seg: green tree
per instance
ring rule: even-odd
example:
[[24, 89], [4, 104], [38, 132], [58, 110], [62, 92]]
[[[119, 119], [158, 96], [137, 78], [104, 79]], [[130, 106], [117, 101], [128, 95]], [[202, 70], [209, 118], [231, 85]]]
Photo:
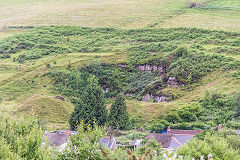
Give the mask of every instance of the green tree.
[[110, 110], [109, 119], [109, 123], [110, 125], [119, 129], [127, 129], [129, 126], [129, 118], [125, 101], [124, 97], [122, 95], [118, 95], [112, 105]]
[[177, 112], [172, 111], [168, 113], [167, 112], [166, 119], [167, 121], [171, 123], [178, 123], [182, 121]]
[[102, 147], [102, 145], [100, 142], [104, 135], [104, 128], [102, 128], [98, 126], [93, 121], [93, 125], [88, 125], [84, 124], [84, 121], [81, 121], [76, 129], [77, 130], [77, 134], [75, 134], [69, 137], [66, 149], [62, 152], [58, 153], [57, 157], [55, 158], [58, 160], [77, 160], [75, 159], [84, 160], [102, 160], [101, 156], [100, 147]]
[[16, 160], [14, 159], [21, 160], [28, 160], [32, 159], [36, 160], [40, 159], [42, 160], [46, 160], [50, 159], [51, 154], [48, 149], [50, 149], [49, 148], [47, 144], [43, 145], [45, 141], [44, 136], [44, 132], [36, 121], [26, 121], [28, 120], [22, 121], [23, 120], [17, 121], [5, 119], [0, 118], [0, 160]]
[[98, 84], [98, 81], [94, 75], [90, 75], [87, 81], [87, 84], [85, 89], [82, 93], [77, 103], [69, 121], [69, 122], [71, 129], [75, 129], [78, 124], [82, 119], [87, 124], [92, 124], [95, 120], [97, 125], [103, 125], [106, 123], [107, 119], [107, 111], [105, 105], [104, 95], [102, 89]]

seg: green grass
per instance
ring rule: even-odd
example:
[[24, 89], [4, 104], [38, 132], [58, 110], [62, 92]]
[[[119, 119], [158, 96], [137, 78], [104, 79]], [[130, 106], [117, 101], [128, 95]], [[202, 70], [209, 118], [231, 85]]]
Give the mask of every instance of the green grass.
[[217, 0], [215, 1], [211, 1], [205, 4], [199, 8], [187, 8], [183, 9], [180, 13], [164, 21], [165, 23], [160, 24], [156, 27], [192, 27], [209, 29], [214, 30], [236, 31], [239, 32], [240, 30], [240, 16], [239, 18], [240, 12], [240, 4], [238, 0]]
[[[127, 103], [130, 114], [140, 118], [143, 123], [151, 121], [172, 109], [177, 108], [181, 105], [195, 101], [204, 96], [206, 90], [217, 91], [230, 94], [235, 92], [240, 89], [237, 85], [240, 81], [229, 76], [231, 71], [225, 72], [221, 70], [209, 74], [210, 71], [214, 71], [218, 68], [239, 60], [238, 56], [231, 53], [231, 48], [239, 48], [239, 41], [237, 33], [195, 29], [149, 29], [127, 30], [99, 28], [95, 29], [90, 28], [72, 27], [42, 27], [40, 28], [30, 29], [23, 33], [18, 34], [1, 41], [1, 45], [11, 43], [10, 48], [15, 49], [16, 53], [12, 53], [7, 46], [6, 50], [2, 49], [3, 54], [9, 54], [12, 58], [0, 59], [0, 97], [4, 98], [0, 105], [0, 109], [2, 113], [11, 117], [15, 118], [30, 114], [34, 115], [41, 119], [46, 119], [51, 127], [62, 127], [66, 126], [66, 120], [72, 110], [72, 105], [53, 98], [58, 95], [53, 89], [53, 81], [45, 74], [56, 68], [66, 68], [70, 64], [71, 67], [82, 67], [91, 62], [98, 61], [113, 64], [128, 61], [129, 55], [134, 54], [146, 54], [145, 58], [140, 56], [134, 61], [133, 65], [137, 63], [155, 63], [154, 59], [160, 58], [164, 55], [173, 55], [168, 53], [173, 52], [176, 47], [184, 45], [189, 49], [189, 54], [193, 54], [193, 59], [198, 60], [201, 55], [203, 59], [210, 55], [215, 55], [215, 48], [221, 46], [226, 48], [225, 53], [217, 53], [224, 56], [221, 58], [212, 57], [217, 61], [210, 61], [207, 57], [206, 61], [211, 64], [209, 69], [208, 64], [204, 64], [200, 68], [206, 67], [209, 71], [203, 71], [204, 73], [197, 83], [188, 85], [193, 88], [191, 92], [184, 90], [179, 92], [180, 98], [170, 102], [159, 103], [143, 102], [135, 100], [128, 100]], [[69, 53], [54, 52], [35, 59], [28, 59], [21, 63], [17, 61], [13, 62], [13, 59], [34, 50], [39, 49], [47, 44], [52, 44], [55, 46], [64, 47], [69, 49]], [[25, 49], [17, 46], [23, 42], [27, 45], [31, 44], [29, 48]], [[173, 89], [165, 89], [164, 92], [173, 92], [179, 94]], [[195, 62], [198, 65], [204, 63], [200, 60]], [[46, 68], [46, 64], [50, 64], [50, 68]], [[229, 63], [228, 54], [232, 59]], [[44, 50], [51, 51], [51, 47]], [[50, 113], [45, 114], [44, 110]]]
[[[234, 51], [233, 47], [238, 48], [240, 46], [231, 46], [232, 42], [238, 43], [238, 36], [229, 36], [228, 33], [220, 32], [212, 32], [210, 34], [201, 31], [194, 35], [192, 30], [179, 29], [161, 30], [163, 29], [145, 30], [135, 30], [139, 36], [137, 36], [127, 30], [113, 31], [112, 33], [100, 32], [96, 35], [92, 34], [88, 35], [75, 35], [69, 36], [69, 43], [66, 36], [58, 36], [54, 37], [51, 46], [64, 47], [70, 49], [70, 51], [55, 54], [51, 53], [38, 59], [28, 59], [23, 63], [13, 62], [13, 58], [17, 59], [21, 55], [26, 54], [30, 54], [29, 51], [40, 48], [36, 46], [28, 50], [24, 49], [19, 50], [8, 59], [0, 59], [0, 96], [3, 100], [0, 104], [0, 112], [5, 115], [16, 119], [22, 116], [26, 117], [30, 112], [29, 107], [38, 118], [48, 120], [48, 125], [51, 129], [68, 127], [66, 121], [73, 106], [68, 102], [62, 102], [53, 98], [59, 94], [53, 92], [53, 82], [50, 78], [45, 76], [52, 68], [67, 68], [69, 64], [73, 67], [81, 67], [94, 61], [98, 61], [115, 64], [122, 62], [126, 62], [130, 54], [140, 49], [142, 53], [148, 52], [153, 49], [158, 49], [151, 53], [150, 58], [171, 52], [171, 51], [181, 44], [193, 50], [195, 44], [202, 46], [205, 54], [212, 55], [216, 53], [240, 62], [240, 56], [238, 50]], [[238, 0], [217, 0], [208, 2], [199, 8], [188, 8], [188, 0], [107, 0], [90, 0], [88, 1], [70, 0], [0, 0], [0, 35], [1, 45], [5, 38], [15, 39], [17, 34], [23, 35], [27, 32], [32, 38], [25, 37], [25, 40], [40, 39], [41, 35], [48, 37], [53, 34], [48, 32], [41, 34], [28, 29], [21, 28], [14, 28], [21, 26], [38, 26], [61, 25], [69, 25], [91, 27], [89, 30], [94, 31], [96, 27], [108, 27], [128, 29], [143, 28], [154, 28], [193, 27], [214, 30], [235, 31], [240, 33], [240, 4]], [[200, 79], [198, 83], [195, 83], [192, 91], [183, 91], [183, 96], [169, 103], [159, 103], [143, 102], [132, 100], [127, 101], [129, 111], [132, 115], [140, 117], [142, 121], [150, 121], [167, 112], [184, 104], [193, 102], [204, 96], [206, 90], [230, 94], [237, 92], [240, 88], [239, 87], [240, 80], [229, 76], [232, 71], [224, 71], [220, 70], [208, 74]], [[88, 52], [79, 50], [82, 46], [87, 46], [90, 45]], [[46, 115], [43, 111], [45, 106], [47, 106], [50, 114]], [[222, 47], [225, 51], [218, 51], [218, 47]], [[205, 2], [208, 0], [195, 0], [198, 2]], [[50, 64], [51, 68], [46, 68], [46, 64]], [[150, 59], [148, 59], [143, 58], [143, 63]], [[150, 42], [153, 37], [158, 39]], [[170, 39], [167, 40], [161, 39], [162, 37]], [[19, 38], [24, 40], [24, 35]], [[159, 49], [159, 45], [164, 48]], [[70, 31], [74, 28], [69, 27]], [[44, 40], [43, 44], [48, 43]], [[16, 47], [15, 44], [10, 47]]]
[[129, 28], [136, 28], [145, 27], [163, 19], [174, 13], [185, 5], [186, 0], [144, 0], [146, 1], [138, 0], [92, 0], [85, 1], [71, 0], [26, 0], [22, 1], [18, 0], [12, 0], [8, 1], [1, 1], [0, 9], [1, 11], [0, 18], [1, 20], [0, 27], [7, 26], [47, 25], [75, 25], [93, 27], [106, 27]]
[[[239, 10], [235, 10], [240, 6], [238, 0], [219, 0], [211, 2], [205, 4], [203, 8], [209, 8], [207, 9], [197, 9], [199, 8], [188, 9], [189, 0], [143, 0], [145, 1], [137, 0], [100, 0], [91, 0], [87, 1], [67, 0], [26, 0], [22, 1], [16, 0], [12, 0], [8, 1], [2, 1], [0, 7], [1, 12], [0, 15], [0, 28], [12, 26], [26, 26], [61, 25], [73, 25], [91, 27], [100, 27], [129, 28], [164, 27], [199, 27], [209, 29], [219, 29], [239, 31]], [[204, 2], [208, 0], [192, 0], [198, 2]], [[216, 12], [215, 8], [220, 8]]]
[[66, 102], [55, 98], [56, 97], [47, 96], [36, 94], [34, 94], [23, 102], [22, 104], [18, 106], [16, 111], [24, 117], [31, 116], [43, 120], [41, 121], [46, 121], [47, 123], [51, 123], [60, 124], [64, 126], [67, 123], [71, 113], [72, 112], [74, 107], [73, 106], [70, 102]]
[[240, 10], [240, 4], [239, 0], [216, 0], [211, 2], [210, 2], [203, 6], [203, 8], [212, 9], [231, 9]]
[[[93, 61], [96, 61], [100, 59], [107, 62], [111, 61], [114, 62], [120, 55], [123, 59], [125, 57], [118, 54], [110, 53], [101, 53], [81, 54], [71, 53], [73, 54], [61, 55], [56, 56], [54, 55], [50, 56], [40, 59], [34, 61], [30, 61], [23, 64], [13, 63], [11, 59], [0, 60], [0, 96], [3, 100], [0, 104], [0, 110], [1, 114], [15, 119], [33, 116], [42, 120], [45, 121], [49, 131], [51, 130], [68, 128], [68, 123], [67, 121], [70, 114], [73, 109], [73, 105], [66, 99], [66, 102], [62, 102], [54, 97], [59, 95], [53, 92], [53, 84], [52, 80], [43, 75], [51, 70], [46, 68], [47, 63], [51, 64], [51, 66], [56, 68], [60, 67], [65, 67], [69, 65], [69, 60], [72, 67], [85, 65]], [[19, 70], [17, 70], [17, 66], [21, 66]], [[47, 112], [49, 114], [44, 114]]]

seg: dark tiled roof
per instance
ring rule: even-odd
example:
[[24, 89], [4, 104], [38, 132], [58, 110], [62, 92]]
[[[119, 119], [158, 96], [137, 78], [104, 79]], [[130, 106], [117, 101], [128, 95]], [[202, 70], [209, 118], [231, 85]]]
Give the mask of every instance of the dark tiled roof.
[[169, 134], [161, 134], [149, 133], [146, 138], [147, 140], [147, 144], [150, 139], [154, 139], [159, 143], [161, 143], [162, 147], [165, 148], [169, 148], [171, 141], [173, 135]]
[[58, 147], [63, 144], [67, 141], [67, 135], [65, 133], [53, 132], [49, 132], [51, 133], [47, 133], [46, 132], [45, 137], [50, 144], [50, 146], [53, 146]]
[[202, 132], [200, 131], [202, 130], [186, 130], [174, 129], [169, 130], [171, 131], [167, 131], [167, 134], [180, 135], [195, 135]]
[[[57, 131], [53, 132], [45, 133], [45, 137], [48, 142], [49, 142], [50, 146], [54, 147], [58, 147], [67, 142], [67, 137], [71, 135], [77, 134], [77, 132], [73, 131], [69, 131], [70, 135], [68, 135], [67, 136], [66, 131]], [[101, 141], [105, 146], [111, 150], [115, 150], [117, 147], [116, 141], [114, 137], [113, 136], [110, 140], [110, 137], [104, 137]]]
[[173, 149], [175, 149], [182, 146], [183, 145], [189, 141], [190, 139], [194, 137], [194, 135], [175, 135], [172, 139], [169, 147]]
[[165, 148], [170, 148], [175, 149], [179, 147], [180, 147], [186, 143], [192, 138], [195, 136], [193, 135], [181, 135], [165, 134], [160, 134], [151, 133], [146, 137], [147, 141], [147, 144], [150, 139], [154, 139], [158, 142], [161, 143], [162, 147]]

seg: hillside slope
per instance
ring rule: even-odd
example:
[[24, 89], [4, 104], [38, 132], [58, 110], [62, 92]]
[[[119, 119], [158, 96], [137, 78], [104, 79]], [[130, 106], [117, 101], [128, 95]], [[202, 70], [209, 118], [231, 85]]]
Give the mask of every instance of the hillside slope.
[[[67, 118], [72, 109], [72, 105], [68, 102], [64, 103], [54, 98], [59, 95], [65, 95], [65, 98], [70, 100], [64, 92], [57, 92], [54, 88], [55, 80], [49, 75], [52, 71], [59, 70], [65, 70], [70, 73], [77, 67], [85, 67], [94, 62], [108, 64], [102, 67], [108, 78], [112, 78], [110, 83], [103, 84], [101, 80], [100, 84], [105, 85], [109, 85], [111, 94], [111, 85], [128, 82], [128, 78], [141, 77], [145, 79], [143, 85], [136, 88], [135, 83], [129, 83], [129, 87], [125, 89], [124, 85], [119, 86], [120, 90], [134, 94], [134, 98], [127, 101], [130, 113], [138, 117], [143, 121], [150, 121], [172, 109], [187, 103], [195, 101], [204, 96], [206, 90], [231, 94], [239, 91], [239, 55], [240, 41], [238, 33], [231, 32], [213, 31], [198, 29], [177, 28], [173, 29], [149, 29], [123, 30], [107, 28], [90, 28], [57, 26], [55, 27], [44, 27], [28, 29], [23, 33], [2, 40], [0, 47], [1, 52], [0, 83], [0, 96], [2, 100], [0, 103], [1, 112], [13, 118], [31, 113], [25, 109], [30, 107], [38, 118], [47, 120], [50, 122], [59, 123], [60, 127], [64, 127]], [[166, 94], [172, 96], [171, 101], [159, 103], [147, 102], [140, 101], [146, 93], [157, 95]], [[138, 70], [137, 66], [146, 65], [165, 65], [166, 69], [163, 79], [159, 78], [158, 73], [149, 73], [144, 70]], [[176, 77], [181, 87], [166, 86], [169, 77]], [[131, 73], [124, 69], [119, 68], [117, 64], [127, 64], [131, 69]], [[49, 114], [43, 114], [41, 107], [50, 106]], [[58, 76], [57, 78], [64, 85], [65, 80]], [[34, 95], [40, 95], [39, 98], [28, 98]], [[115, 72], [116, 76], [111, 75], [111, 70]], [[99, 73], [99, 78], [105, 78]], [[120, 79], [121, 75], [127, 78]], [[63, 108], [58, 110], [58, 107]], [[153, 79], [150, 77], [157, 77]]]

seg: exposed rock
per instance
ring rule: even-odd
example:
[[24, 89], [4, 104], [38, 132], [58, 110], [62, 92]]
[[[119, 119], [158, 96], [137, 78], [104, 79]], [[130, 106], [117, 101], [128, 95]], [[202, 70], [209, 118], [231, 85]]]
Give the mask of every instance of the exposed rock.
[[152, 71], [157, 72], [161, 75], [159, 76], [163, 76], [165, 73], [165, 67], [161, 66], [146, 64], [140, 64], [136, 66], [136, 69], [140, 71], [151, 72]]
[[147, 72], [151, 72], [153, 68], [151, 65], [147, 64], [146, 63], [145, 70]]
[[124, 68], [128, 68], [127, 65], [128, 64], [121, 63], [117, 65], [119, 66], [117, 67]]
[[145, 65], [137, 65], [137, 70], [141, 71], [145, 71]]
[[154, 72], [158, 71], [158, 66], [154, 65], [153, 64], [152, 68]]
[[135, 95], [131, 93], [127, 93], [124, 95], [128, 96], [132, 96], [131, 97]]
[[142, 97], [142, 101], [149, 101], [151, 97], [151, 95], [147, 93], [147, 94]]
[[152, 95], [151, 93], [151, 95], [147, 93], [147, 94], [142, 97], [142, 101], [146, 101], [146, 102], [150, 100], [151, 99], [155, 100], [153, 101], [158, 103], [162, 102], [166, 102], [168, 99], [168, 97], [164, 95]]
[[170, 87], [178, 88], [177, 87], [179, 86], [178, 79], [177, 81], [176, 77], [169, 77], [167, 82], [167, 86]]
[[160, 102], [164, 102], [168, 101], [168, 97], [163, 95], [161, 96], [156, 96], [154, 97], [155, 101], [155, 102], [160, 103]]
[[164, 75], [165, 73], [165, 68], [161, 66], [159, 66], [157, 71], [161, 74], [159, 75]]

